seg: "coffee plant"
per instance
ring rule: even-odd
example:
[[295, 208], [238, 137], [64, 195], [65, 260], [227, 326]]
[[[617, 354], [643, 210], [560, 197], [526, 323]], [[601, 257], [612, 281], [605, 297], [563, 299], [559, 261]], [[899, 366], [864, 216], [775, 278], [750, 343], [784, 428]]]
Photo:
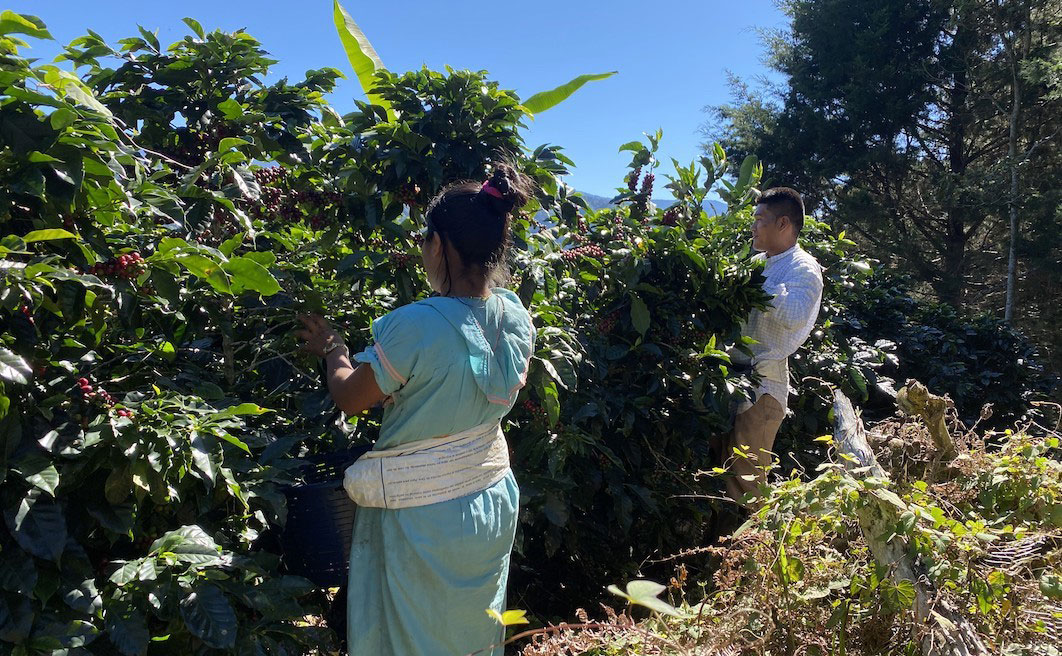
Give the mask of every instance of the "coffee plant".
[[1003, 427], [1013, 423], [1031, 401], [1048, 396], [1057, 388], [1057, 381], [1045, 373], [1038, 350], [1016, 330], [1000, 320], [989, 316], [967, 317], [948, 305], [914, 300], [910, 282], [887, 275], [877, 275], [857, 292], [850, 291], [842, 298], [846, 311], [840, 332], [847, 337], [870, 334], [886, 341], [896, 359], [881, 371], [898, 379], [916, 378], [940, 393], [947, 393], [955, 403], [958, 412], [969, 424], [977, 419], [985, 405], [990, 404], [995, 409], [990, 426]]
[[[79, 74], [23, 57], [24, 39], [50, 39], [46, 26], [35, 18], [4, 11], [0, 27], [0, 503], [0, 645], [19, 654], [305, 653], [335, 644], [332, 630], [303, 618], [324, 613], [325, 592], [286, 572], [274, 539], [286, 516], [283, 488], [298, 479], [301, 457], [371, 442], [380, 416], [344, 417], [327, 398], [315, 362], [298, 352], [292, 333], [298, 312], [320, 311], [346, 330], [353, 349], [366, 343], [370, 319], [427, 294], [416, 241], [426, 203], [449, 181], [483, 178], [492, 159], [506, 156], [538, 183], [537, 194], [514, 220], [513, 286], [533, 313], [539, 336], [529, 382], [507, 429], [525, 498], [512, 592], [537, 613], [564, 612], [653, 553], [676, 550], [702, 539], [716, 482], [697, 475], [712, 464], [709, 446], [728, 430], [730, 402], [753, 389], [755, 381], [728, 366], [744, 316], [767, 301], [748, 248], [750, 212], [761, 167], [752, 157], [735, 166], [722, 151], [665, 176], [656, 157], [660, 134], [621, 147], [632, 154], [631, 169], [610, 208], [594, 212], [562, 179], [573, 164], [557, 146], [525, 147], [522, 135], [527, 109], [482, 71], [376, 72], [373, 92], [393, 109], [365, 103], [342, 115], [323, 101], [340, 72], [323, 68], [298, 81], [263, 82], [273, 61], [250, 34], [207, 31], [188, 18], [189, 35], [166, 48], [147, 30], [112, 47], [93, 32], [68, 44], [61, 59]], [[855, 294], [874, 278], [849, 241], [811, 220], [805, 244], [828, 266], [830, 307], [801, 372], [866, 397], [895, 355], [874, 333], [846, 334], [844, 288]], [[679, 203], [660, 213], [650, 199], [663, 178]], [[704, 198], [713, 191], [729, 205], [718, 217], [704, 212]], [[801, 398], [814, 396], [817, 382], [801, 386]], [[801, 413], [825, 422], [824, 408]], [[793, 436], [811, 450], [810, 432]]]
[[[528, 506], [518, 547], [521, 571], [515, 580], [551, 578], [588, 582], [633, 577], [644, 559], [704, 542], [721, 487], [701, 474], [717, 464], [712, 449], [729, 430], [733, 399], [752, 393], [753, 380], [730, 367], [729, 349], [743, 347], [740, 329], [750, 310], [765, 303], [759, 270], [750, 261], [749, 230], [760, 166], [752, 157], [735, 166], [721, 150], [687, 167], [674, 162], [667, 186], [679, 201], [662, 213], [650, 204], [660, 134], [621, 147], [632, 154], [630, 171], [609, 210], [560, 213], [558, 225], [538, 232], [528, 253], [518, 255], [519, 291], [547, 334], [574, 329], [576, 341], [539, 355], [529, 381], [531, 402], [512, 414], [515, 424], [509, 433]], [[831, 234], [826, 225], [809, 219], [804, 243], [828, 269], [829, 288], [857, 284], [870, 275], [870, 267], [850, 254], [853, 242]], [[817, 375], [859, 396], [858, 382], [870, 377], [886, 354], [875, 348], [873, 358], [861, 361], [838, 349], [832, 352], [820, 348], [814, 355]], [[559, 606], [585, 603], [585, 589], [568, 596], [555, 590], [541, 592]], [[725, 213], [710, 216], [702, 207], [711, 190], [729, 203]], [[812, 408], [814, 423], [826, 423], [827, 408]], [[824, 330], [833, 344], [843, 342], [827, 319]], [[615, 544], [630, 545], [617, 555]], [[804, 436], [805, 448], [816, 447]]]

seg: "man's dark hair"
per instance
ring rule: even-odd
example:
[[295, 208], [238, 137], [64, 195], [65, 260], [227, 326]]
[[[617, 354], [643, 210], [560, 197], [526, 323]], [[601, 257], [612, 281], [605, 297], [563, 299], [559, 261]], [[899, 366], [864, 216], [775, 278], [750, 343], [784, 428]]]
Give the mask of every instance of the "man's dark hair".
[[804, 221], [805, 209], [801, 195], [794, 189], [787, 187], [776, 187], [764, 191], [757, 200], [757, 205], [763, 204], [773, 213], [776, 218], [783, 215], [788, 216], [797, 234], [801, 231]]

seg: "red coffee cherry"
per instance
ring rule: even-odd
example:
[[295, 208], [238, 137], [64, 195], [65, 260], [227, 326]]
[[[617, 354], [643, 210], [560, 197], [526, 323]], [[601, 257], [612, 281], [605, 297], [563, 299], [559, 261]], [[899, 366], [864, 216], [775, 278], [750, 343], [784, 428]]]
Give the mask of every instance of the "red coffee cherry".
[[626, 181], [628, 188], [631, 192], [636, 192], [638, 185], [638, 181], [641, 175], [641, 167], [637, 167], [629, 174]]
[[606, 253], [601, 247], [595, 244], [587, 244], [562, 252], [560, 257], [566, 262], [574, 262], [583, 257], [588, 257], [596, 259], [601, 259], [605, 257]]

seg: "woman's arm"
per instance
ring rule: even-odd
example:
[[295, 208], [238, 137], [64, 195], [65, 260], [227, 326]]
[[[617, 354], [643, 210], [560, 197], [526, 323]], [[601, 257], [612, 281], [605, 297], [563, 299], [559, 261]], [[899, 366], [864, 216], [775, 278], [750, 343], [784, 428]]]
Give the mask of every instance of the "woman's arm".
[[356, 368], [351, 361], [348, 350], [343, 341], [341, 335], [321, 317], [316, 315], [310, 315], [305, 317], [298, 317], [306, 329], [295, 332], [297, 336], [305, 340], [302, 349], [324, 358], [326, 363], [326, 381], [331, 396], [338, 407], [347, 415], [357, 415], [382, 402], [386, 397], [380, 389], [370, 366], [366, 364], [359, 364]]
[[334, 349], [326, 357], [327, 383], [330, 394], [337, 406], [347, 415], [358, 415], [384, 401], [385, 396], [377, 384], [371, 365], [360, 363], [356, 368], [350, 360], [346, 345]]

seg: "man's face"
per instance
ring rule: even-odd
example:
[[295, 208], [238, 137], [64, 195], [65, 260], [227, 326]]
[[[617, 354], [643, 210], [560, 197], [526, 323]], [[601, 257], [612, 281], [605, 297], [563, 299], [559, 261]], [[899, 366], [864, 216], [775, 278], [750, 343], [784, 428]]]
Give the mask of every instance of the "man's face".
[[752, 226], [753, 248], [758, 251], [771, 251], [776, 244], [780, 242], [781, 223], [772, 211], [764, 204], [760, 204], [755, 207], [754, 214], [754, 222]]

